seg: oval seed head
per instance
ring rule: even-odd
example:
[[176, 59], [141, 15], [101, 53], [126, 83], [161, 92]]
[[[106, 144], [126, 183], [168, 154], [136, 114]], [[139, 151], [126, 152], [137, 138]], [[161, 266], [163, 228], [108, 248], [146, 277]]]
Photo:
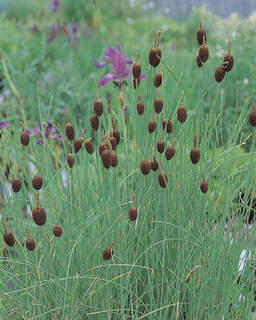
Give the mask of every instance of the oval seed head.
[[209, 55], [209, 51], [206, 45], [202, 45], [201, 47], [200, 45], [199, 52], [199, 56], [202, 62], [205, 63], [208, 59]]
[[53, 233], [55, 237], [61, 237], [63, 232], [63, 230], [61, 226], [59, 226], [55, 225], [53, 228]]
[[162, 72], [159, 72], [155, 75], [154, 80], [154, 85], [157, 89], [158, 88], [161, 86], [163, 80], [163, 76]]
[[156, 128], [157, 125], [155, 120], [151, 120], [148, 125], [148, 131], [150, 134], [154, 132]]
[[135, 62], [132, 67], [132, 73], [134, 78], [136, 79], [140, 79], [141, 73], [141, 68], [140, 64]]
[[159, 166], [158, 163], [158, 162], [155, 156], [154, 156], [152, 161], [151, 162], [151, 168], [153, 171], [157, 171]]
[[192, 163], [195, 164], [199, 162], [200, 158], [200, 150], [197, 148], [193, 148], [190, 153], [190, 158]]
[[163, 153], [165, 149], [165, 142], [162, 140], [161, 140], [157, 142], [157, 150], [159, 153]]
[[105, 249], [104, 248], [103, 254], [103, 258], [104, 260], [108, 260], [112, 258], [113, 254], [114, 254], [113, 249], [114, 241], [110, 246]]
[[203, 174], [203, 179], [200, 185], [200, 189], [202, 193], [206, 193], [208, 190], [208, 184], [206, 180], [205, 181], [205, 177]]
[[74, 141], [74, 149], [75, 153], [78, 153], [80, 150], [82, 146], [82, 139], [77, 139], [79, 140]]
[[177, 117], [179, 122], [182, 123], [186, 121], [187, 117], [187, 113], [186, 108], [182, 105], [178, 108], [177, 113]]
[[176, 151], [175, 147], [172, 145], [170, 146], [168, 146], [165, 152], [165, 156], [167, 160], [171, 160], [174, 156]]
[[28, 238], [26, 241], [26, 247], [29, 251], [33, 251], [35, 248], [35, 242], [33, 238]]
[[215, 79], [218, 83], [222, 81], [224, 79], [225, 75], [225, 69], [222, 67], [218, 67], [215, 72]]
[[71, 154], [68, 154], [67, 161], [70, 168], [72, 168], [74, 163], [74, 159]]
[[153, 67], [157, 67], [159, 64], [161, 60], [162, 53], [160, 48], [152, 48], [149, 52], [148, 61], [149, 59], [149, 64], [153, 66]]
[[21, 186], [22, 184], [20, 179], [18, 178], [14, 178], [12, 182], [12, 188], [13, 192], [17, 193], [18, 192], [21, 190]]
[[99, 146], [99, 150], [98, 148], [99, 152], [100, 157], [101, 156], [103, 151], [107, 149], [107, 144], [104, 142], [102, 142]]
[[158, 175], [158, 180], [159, 184], [162, 188], [166, 188], [168, 181], [167, 173], [165, 171], [163, 175], [161, 171]]
[[163, 100], [159, 98], [155, 100], [154, 105], [154, 109], [157, 114], [161, 113], [161, 112], [163, 108]]
[[254, 105], [253, 109], [250, 113], [249, 116], [249, 120], [250, 124], [254, 127], [256, 127], [256, 105]]
[[103, 104], [101, 100], [96, 100], [94, 103], [94, 112], [99, 118], [103, 113]]
[[89, 140], [85, 140], [84, 145], [84, 146], [86, 150], [89, 154], [93, 154], [94, 151], [92, 142]]
[[115, 150], [117, 146], [117, 141], [115, 137], [113, 136], [112, 135], [109, 139], [109, 141], [111, 145], [113, 150]]
[[40, 190], [43, 184], [43, 180], [41, 176], [37, 175], [33, 177], [32, 181], [32, 185], [35, 190]]
[[65, 125], [65, 129], [66, 135], [68, 139], [68, 140], [72, 141], [75, 137], [75, 131], [73, 125], [69, 122]]
[[112, 161], [111, 166], [113, 167], [117, 167], [118, 163], [118, 159], [117, 155], [113, 152], [112, 153]]
[[104, 167], [107, 169], [109, 169], [111, 167], [112, 161], [112, 153], [111, 151], [106, 149], [106, 150], [103, 151], [101, 155], [101, 159]]
[[120, 142], [120, 131], [116, 129], [113, 129], [112, 132], [113, 136], [116, 138], [117, 144], [117, 146]]
[[135, 207], [131, 207], [133, 208], [130, 208], [129, 212], [129, 216], [131, 221], [135, 221], [137, 218], [137, 208]]
[[141, 170], [144, 175], [148, 175], [150, 173], [151, 167], [151, 161], [147, 160], [143, 160], [141, 163]]
[[32, 212], [32, 217], [35, 223], [40, 226], [44, 225], [46, 222], [46, 214], [45, 210], [41, 207], [35, 207]]
[[164, 119], [162, 122], [162, 127], [164, 131], [165, 129], [167, 133], [171, 133], [173, 128], [172, 123], [172, 122], [169, 118], [168, 120]]
[[203, 62], [201, 60], [199, 54], [196, 58], [196, 62], [198, 67], [201, 68], [203, 66]]
[[138, 102], [137, 105], [137, 112], [140, 116], [141, 115], [144, 113], [144, 103], [140, 102]]
[[231, 71], [232, 67], [233, 69], [234, 61], [234, 56], [230, 54], [228, 54], [224, 56], [223, 63], [227, 62], [229, 63], [225, 64], [225, 71], [227, 72]]
[[13, 233], [11, 232], [5, 232], [3, 237], [5, 242], [8, 246], [13, 247], [15, 243], [15, 239]]
[[97, 131], [99, 127], [99, 119], [96, 114], [93, 114], [90, 119], [92, 129], [95, 131]]
[[23, 131], [21, 135], [20, 136], [20, 141], [22, 145], [27, 146], [29, 145], [30, 138], [28, 133], [24, 131]]
[[206, 37], [207, 39], [206, 32], [204, 29], [199, 29], [197, 32], [197, 39], [199, 46], [203, 45], [204, 39], [205, 37], [205, 43], [206, 41]]

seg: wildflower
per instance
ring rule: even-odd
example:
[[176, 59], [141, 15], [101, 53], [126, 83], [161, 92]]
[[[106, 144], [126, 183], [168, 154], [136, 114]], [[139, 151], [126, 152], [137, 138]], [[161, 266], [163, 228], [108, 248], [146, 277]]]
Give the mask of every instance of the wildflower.
[[[43, 123], [44, 134], [46, 139], [49, 140], [50, 138], [53, 139], [62, 140], [62, 136], [61, 135], [56, 133], [56, 128], [54, 127], [53, 120], [49, 119], [48, 118], [47, 123]], [[42, 128], [41, 123], [39, 123], [39, 127], [35, 127], [31, 130], [24, 130], [31, 136], [39, 136], [40, 138], [36, 140], [37, 144], [42, 145], [43, 143], [43, 132]]]
[[[127, 55], [122, 54], [122, 49], [120, 43], [116, 42], [117, 50], [115, 48], [108, 46], [107, 48], [107, 52], [104, 56], [103, 54], [104, 61], [99, 62], [95, 61], [94, 62], [94, 66], [98, 68], [106, 66], [109, 63], [111, 63], [110, 67], [110, 71], [99, 81], [98, 85], [100, 86], [104, 86], [111, 80], [115, 81], [115, 83], [120, 84], [120, 87], [123, 83], [124, 79], [128, 78], [131, 74], [131, 66], [133, 62]], [[140, 75], [142, 79], [146, 77], [145, 73]]]
[[4, 121], [0, 121], [0, 128], [7, 128], [8, 126], [8, 122]]
[[79, 35], [79, 24], [78, 23], [74, 23], [72, 26], [72, 32], [75, 38], [76, 37]]
[[58, 11], [60, 3], [60, 0], [52, 0], [51, 7], [53, 12], [56, 13]]

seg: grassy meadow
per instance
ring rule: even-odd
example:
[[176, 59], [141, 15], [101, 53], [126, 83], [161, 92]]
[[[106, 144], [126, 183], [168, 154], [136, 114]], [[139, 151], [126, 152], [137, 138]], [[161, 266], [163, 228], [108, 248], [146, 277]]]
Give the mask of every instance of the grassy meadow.
[[[212, 15], [204, 8], [194, 11], [186, 22], [178, 22], [142, 9], [142, 1], [131, 7], [128, 2], [110, 1], [61, 1], [55, 12], [45, 1], [30, 2], [21, 0], [17, 6], [14, 1], [0, 16], [0, 127], [0, 165], [2, 238], [9, 232], [13, 233], [16, 243], [11, 247], [3, 240], [1, 246], [0, 269], [0, 319], [252, 319], [255, 301], [253, 246], [256, 242], [253, 227], [255, 204], [255, 129], [248, 121], [255, 95], [254, 76], [255, 57], [253, 40], [255, 36], [256, 14], [244, 20], [233, 14], [226, 21]], [[99, 81], [110, 71], [110, 63], [100, 68], [95, 67], [95, 62], [103, 61], [109, 46], [118, 51], [117, 41], [122, 46], [122, 52], [134, 62], [137, 54], [145, 79], [141, 79], [139, 87], [134, 90], [131, 73], [125, 79], [127, 84], [115, 85], [112, 78], [105, 86], [98, 86]], [[199, 47], [196, 38], [200, 16], [207, 34], [207, 46], [210, 52], [208, 61], [199, 69], [196, 62]], [[233, 68], [219, 84], [215, 80], [214, 73], [227, 53], [229, 39], [235, 63]], [[160, 30], [161, 63], [155, 68], [149, 64], [149, 50], [154, 47], [155, 35]], [[160, 70], [164, 76], [159, 93], [163, 102], [163, 111], [155, 113], [154, 104], [159, 92], [154, 85], [154, 77]], [[99, 153], [101, 143], [107, 151], [116, 153], [118, 164], [107, 169]], [[99, 98], [104, 106], [97, 131], [92, 128], [91, 118], [94, 113], [94, 103]], [[32, 217], [32, 211], [40, 206], [46, 211], [46, 223], [40, 227]], [[142, 173], [141, 164], [143, 160], [153, 161], [154, 156], [158, 163], [158, 169], [146, 175]], [[167, 147], [175, 147], [175, 154], [171, 160], [157, 150], [159, 141]], [[120, 142], [113, 152], [109, 142], [114, 130], [120, 131]], [[247, 249], [248, 260], [242, 272], [237, 271], [242, 249]], [[187, 120], [181, 124], [177, 117], [177, 109], [183, 104], [187, 111]], [[193, 147], [200, 149], [200, 161], [194, 165], [189, 157]], [[29, 145], [25, 146], [20, 143], [22, 131], [31, 130]], [[43, 178], [42, 188], [38, 191], [33, 188], [32, 181], [37, 174]], [[76, 137], [70, 141], [66, 135], [67, 121], [73, 125]], [[21, 180], [21, 190], [13, 193], [12, 182], [17, 178]], [[164, 119], [172, 121], [172, 132], [168, 133], [161, 123]], [[28, 250], [25, 243], [29, 237], [35, 240], [35, 250]], [[75, 154], [73, 142], [81, 137], [82, 149]], [[52, 228], [56, 225], [64, 229], [61, 237], [54, 236]], [[140, 96], [145, 109], [141, 116], [136, 111]], [[200, 191], [204, 175], [209, 187], [206, 193]], [[148, 125], [154, 119], [157, 127], [153, 133], [148, 133]], [[89, 142], [93, 145], [93, 154], [88, 153], [83, 144]], [[129, 209], [137, 207], [136, 220], [130, 218]], [[67, 160], [70, 156], [75, 160], [71, 169]], [[107, 247], [110, 259], [104, 259]], [[125, 68], [116, 60], [117, 68]], [[197, 146], [192, 142], [196, 134]]]

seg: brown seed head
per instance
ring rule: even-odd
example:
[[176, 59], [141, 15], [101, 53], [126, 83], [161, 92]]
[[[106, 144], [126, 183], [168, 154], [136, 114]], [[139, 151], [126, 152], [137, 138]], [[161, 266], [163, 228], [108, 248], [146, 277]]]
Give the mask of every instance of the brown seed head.
[[250, 113], [249, 116], [249, 120], [250, 124], [254, 127], [256, 127], [256, 106], [254, 103], [253, 109]]
[[225, 63], [225, 66], [224, 67], [226, 72], [232, 71], [230, 70], [233, 68], [234, 62], [234, 56], [230, 54], [231, 47], [231, 43], [229, 40], [228, 45], [228, 54], [224, 56], [223, 63]]
[[174, 157], [176, 150], [174, 146], [176, 139], [177, 138], [175, 138], [171, 146], [167, 147], [166, 151], [165, 152], [165, 156], [167, 160], [170, 160]]
[[13, 247], [15, 243], [15, 239], [13, 233], [11, 232], [5, 232], [3, 237], [5, 242], [8, 246]]
[[55, 225], [53, 228], [53, 233], [55, 237], [61, 237], [63, 232], [63, 230], [61, 226], [59, 226]]
[[141, 115], [144, 113], [144, 102], [143, 104], [140, 100], [137, 104], [137, 112], [140, 116]]
[[40, 226], [44, 225], [46, 222], [46, 214], [45, 210], [41, 207], [36, 206], [33, 210], [32, 213], [32, 217], [35, 223]]
[[[164, 119], [162, 122], [162, 127], [164, 131], [165, 129], [167, 133], [171, 133], [173, 128], [172, 123], [172, 122], [169, 118], [168, 120]], [[167, 127], [166, 125], [167, 123]]]
[[218, 83], [222, 81], [224, 79], [225, 75], [225, 69], [222, 67], [218, 67], [215, 72], [215, 79]]
[[150, 173], [151, 167], [151, 161], [147, 160], [143, 160], [141, 163], [141, 170], [144, 175], [148, 175]]
[[112, 161], [111, 166], [113, 167], [117, 167], [118, 163], [118, 159], [117, 155], [113, 152], [112, 153]]
[[151, 168], [153, 171], [157, 171], [159, 166], [158, 163], [158, 162], [155, 156], [154, 156], [152, 161], [151, 162]]
[[115, 150], [117, 146], [117, 142], [116, 138], [112, 135], [109, 139], [109, 141], [111, 145], [113, 150]]
[[159, 184], [162, 188], [166, 188], [168, 181], [168, 177], [166, 172], [163, 173], [163, 175], [161, 171], [158, 175], [158, 180]]
[[106, 149], [106, 150], [103, 151], [101, 155], [101, 159], [104, 167], [107, 169], [109, 169], [111, 167], [112, 161], [112, 153], [111, 151]]
[[113, 250], [114, 242], [112, 242], [112, 244], [108, 247], [105, 249], [104, 248], [103, 254], [103, 258], [104, 260], [108, 260], [111, 259], [114, 253]]
[[205, 181], [205, 176], [203, 173], [203, 179], [200, 185], [200, 189], [202, 193], [206, 193], [208, 190], [208, 184], [206, 180]]
[[103, 151], [107, 149], [108, 149], [108, 147], [106, 143], [104, 142], [100, 144], [99, 147], [99, 153], [101, 157]]
[[70, 154], [68, 154], [67, 161], [70, 168], [72, 168], [74, 163], [74, 159], [72, 155]]
[[157, 125], [155, 120], [151, 120], [148, 125], [148, 131], [150, 134], [154, 132], [157, 126]]
[[43, 180], [41, 176], [37, 175], [33, 177], [32, 181], [32, 185], [35, 190], [40, 190], [43, 184]]
[[77, 139], [79, 140], [74, 141], [74, 149], [75, 153], [78, 153], [80, 150], [82, 146], [82, 139]]
[[18, 192], [21, 190], [21, 186], [22, 184], [20, 179], [18, 178], [14, 178], [12, 182], [12, 188], [13, 192], [17, 193]]
[[137, 208], [135, 207], [131, 207], [133, 208], [130, 208], [129, 212], [129, 216], [131, 221], [135, 221], [137, 218]]
[[199, 54], [196, 58], [196, 62], [198, 67], [200, 68], [204, 65], [203, 64], [201, 60]]
[[89, 154], [93, 154], [94, 151], [92, 142], [91, 141], [86, 139], [84, 143], [84, 146], [86, 150]]
[[205, 63], [208, 59], [209, 55], [209, 51], [206, 45], [202, 45], [201, 47], [200, 45], [199, 52], [199, 56], [202, 62]]
[[161, 140], [157, 142], [157, 150], [159, 153], [163, 153], [165, 149], [165, 142], [162, 140]]
[[65, 130], [67, 138], [71, 141], [75, 138], [75, 131], [73, 126], [69, 121], [65, 126]]
[[160, 48], [152, 48], [149, 52], [148, 61], [149, 59], [149, 64], [153, 66], [153, 67], [157, 67], [159, 64], [161, 60], [162, 53]]
[[186, 121], [187, 117], [187, 113], [186, 108], [182, 105], [178, 108], [177, 113], [177, 117], [179, 122], [182, 123]]
[[163, 76], [162, 72], [159, 72], [155, 75], [154, 80], [154, 85], [157, 89], [158, 88], [161, 86], [163, 80]]
[[26, 247], [29, 251], [33, 251], [35, 248], [35, 242], [33, 238], [28, 238], [26, 241]]
[[30, 138], [28, 133], [24, 131], [23, 132], [20, 136], [20, 141], [22, 145], [27, 146], [29, 145]]
[[135, 62], [132, 67], [132, 73], [134, 78], [136, 79], [140, 79], [141, 73], [141, 67], [139, 63]]
[[100, 100], [96, 100], [94, 103], [94, 112], [99, 118], [103, 113], [103, 102]]
[[198, 163], [200, 159], [200, 151], [197, 147], [196, 149], [197, 141], [197, 137], [195, 134], [193, 140], [194, 144], [194, 148], [191, 150], [190, 155], [191, 162], [194, 164]]
[[93, 114], [90, 119], [92, 129], [95, 131], [97, 131], [99, 127], [99, 119], [96, 114]]

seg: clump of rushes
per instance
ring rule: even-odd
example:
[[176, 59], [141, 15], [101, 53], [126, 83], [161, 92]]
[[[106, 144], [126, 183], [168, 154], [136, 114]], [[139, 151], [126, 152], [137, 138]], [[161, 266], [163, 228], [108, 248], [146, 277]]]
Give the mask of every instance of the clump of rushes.
[[[166, 172], [160, 172], [158, 175], [158, 180], [159, 184], [162, 188], [166, 188], [168, 183], [168, 177]], [[161, 165], [163, 171], [163, 164], [161, 161]]]
[[150, 173], [151, 167], [151, 161], [147, 160], [143, 160], [141, 163], [140, 168], [141, 166], [141, 171], [143, 174], [144, 175], [148, 175]]
[[141, 72], [141, 67], [140, 63], [137, 63], [137, 59], [138, 55], [136, 52], [136, 58], [134, 64], [132, 66], [133, 83], [134, 90], [135, 89], [139, 86], [140, 82]]
[[148, 131], [150, 134], [154, 132], [157, 126], [157, 124], [155, 120], [153, 119], [149, 122], [148, 127]]
[[199, 54], [196, 58], [196, 62], [198, 67], [200, 68], [204, 65], [203, 64], [201, 60]]
[[254, 127], [256, 127], [256, 106], [253, 102], [253, 109], [250, 113], [249, 116], [249, 120], [250, 124]]
[[33, 251], [35, 248], [35, 242], [33, 238], [29, 238], [29, 234], [28, 230], [26, 230], [27, 236], [26, 243], [26, 247], [29, 251]]
[[205, 176], [203, 173], [203, 179], [200, 185], [200, 189], [202, 193], [206, 193], [208, 190], [208, 184], [206, 180], [205, 181]]
[[141, 102], [141, 94], [139, 90], [139, 102], [137, 104], [137, 112], [139, 115], [143, 115], [144, 111], [145, 107], [144, 109], [144, 103]]
[[114, 120], [113, 116], [111, 120], [112, 122], [112, 130], [113, 136], [116, 138], [117, 142], [117, 146], [120, 142], [120, 131], [117, 129], [116, 128], [114, 121]]
[[228, 54], [224, 56], [223, 62], [225, 65], [225, 71], [227, 72], [231, 71], [232, 67], [233, 69], [234, 61], [234, 57], [235, 56], [231, 55], [231, 42], [229, 39], [228, 46]]
[[20, 141], [22, 145], [27, 146], [29, 145], [30, 138], [28, 133], [25, 131], [24, 130], [24, 125], [22, 121], [19, 121], [20, 124], [23, 132], [22, 133], [20, 136]]
[[40, 226], [44, 225], [46, 222], [46, 213], [44, 209], [45, 208], [40, 207], [39, 194], [39, 192], [37, 192], [37, 202], [36, 206], [33, 210], [32, 213], [32, 217], [35, 223]]
[[162, 72], [158, 72], [158, 74], [157, 72], [154, 78], [154, 86], [157, 88], [159, 88], [161, 85], [163, 81], [163, 74]]
[[209, 50], [207, 46], [206, 47], [205, 38], [204, 36], [204, 40], [202, 45], [200, 46], [198, 54], [202, 63], [204, 63], [208, 60], [209, 54]]
[[187, 111], [183, 104], [183, 94], [181, 97], [181, 104], [177, 110], [177, 116], [178, 120], [180, 123], [184, 123], [186, 121], [187, 117]]
[[198, 163], [200, 159], [200, 151], [197, 147], [196, 149], [197, 141], [197, 137], [195, 134], [193, 139], [194, 143], [194, 148], [191, 150], [190, 155], [191, 162], [194, 164]]
[[74, 163], [74, 159], [72, 155], [72, 154], [69, 153], [67, 159], [68, 164], [70, 168], [72, 168]]
[[172, 145], [167, 147], [165, 152], [165, 156], [167, 160], [171, 160], [174, 157], [176, 150], [174, 146], [175, 142], [176, 142], [176, 138], [175, 137], [172, 144], [170, 144]]
[[138, 213], [137, 209], [135, 205], [135, 193], [133, 193], [133, 207], [130, 208], [129, 212], [129, 216], [131, 221], [135, 221], [137, 219], [137, 215]]
[[74, 140], [75, 136], [75, 131], [73, 126], [70, 122], [68, 116], [67, 107], [65, 107], [65, 112], [67, 124], [65, 126], [65, 132], [68, 139], [69, 140], [71, 141]]
[[205, 38], [205, 43], [207, 38], [206, 33], [207, 32], [203, 29], [202, 28], [202, 21], [200, 16], [200, 27], [198, 31], [197, 32], [197, 40], [200, 47], [203, 43]]
[[100, 117], [103, 113], [103, 102], [99, 99], [97, 99], [94, 103], [94, 113], [98, 116], [96, 117]]
[[114, 242], [112, 242], [112, 244], [108, 247], [104, 249], [103, 254], [103, 259], [106, 260], [107, 260], [111, 259], [114, 253], [113, 250]]
[[157, 171], [159, 166], [158, 163], [158, 162], [155, 156], [154, 156], [152, 161], [151, 162], [151, 170], [156, 171]]
[[12, 188], [13, 192], [18, 193], [21, 189], [22, 184], [20, 179], [18, 178], [14, 178], [12, 181]]
[[165, 129], [166, 133], [171, 133], [173, 128], [172, 123], [173, 122], [169, 119], [167, 119], [169, 120], [166, 119], [162, 120], [162, 127], [164, 131]]
[[218, 83], [222, 81], [223, 81], [223, 80], [225, 76], [225, 70], [223, 66], [221, 66], [217, 68], [215, 72], [215, 79]]
[[7, 230], [3, 219], [2, 218], [2, 222], [4, 230], [4, 234], [3, 238], [5, 243], [10, 247], [13, 247], [15, 243], [15, 239], [13, 233], [11, 232], [7, 232]]
[[61, 226], [55, 225], [53, 228], [53, 233], [55, 237], [61, 237], [63, 232], [63, 230]]
[[160, 47], [159, 49], [160, 35], [160, 31], [157, 35], [157, 33], [155, 33], [155, 41], [154, 46], [149, 52], [148, 61], [149, 59], [149, 64], [153, 66], [154, 67], [158, 66], [161, 60], [162, 53]]
[[163, 101], [160, 97], [160, 89], [158, 89], [158, 97], [154, 102], [154, 109], [157, 114], [161, 113], [161, 112], [163, 108]]
[[157, 143], [157, 150], [159, 153], [163, 153], [165, 149], [165, 143], [162, 139], [162, 131], [160, 131], [160, 139]]
[[92, 130], [97, 131], [99, 127], [99, 119], [96, 114], [93, 114], [90, 119], [91, 125]]
[[42, 177], [37, 174], [37, 175], [33, 177], [32, 181], [32, 185], [35, 190], [39, 190], [41, 189], [43, 184], [43, 180]]

